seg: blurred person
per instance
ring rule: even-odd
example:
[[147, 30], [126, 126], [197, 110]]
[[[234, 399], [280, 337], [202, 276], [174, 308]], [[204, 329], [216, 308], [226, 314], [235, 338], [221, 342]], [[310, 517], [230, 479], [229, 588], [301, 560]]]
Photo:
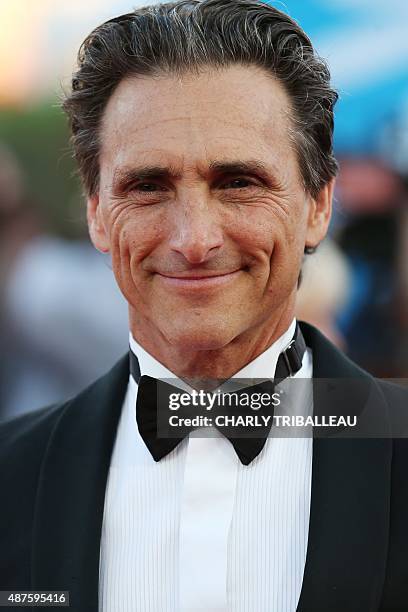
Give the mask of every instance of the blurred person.
[[[112, 277], [108, 264], [101, 265], [100, 257], [88, 244], [66, 242], [44, 235], [38, 211], [27, 197], [23, 174], [16, 158], [4, 145], [0, 150], [0, 320], [1, 352], [0, 385], [0, 420], [26, 412], [76, 393], [107, 368], [111, 360], [119, 357], [126, 345], [126, 312], [123, 301], [112, 286]], [[98, 294], [103, 294], [104, 307], [100, 309], [99, 319], [93, 315], [93, 302]], [[83, 359], [78, 360], [78, 345], [82, 346]], [[66, 270], [61, 284], [61, 269]], [[69, 348], [74, 343], [75, 350]], [[61, 331], [56, 333], [60, 325]]]
[[313, 256], [308, 257], [303, 266], [302, 279], [296, 300], [296, 314], [297, 318], [311, 323], [321, 331], [337, 346], [343, 350], [347, 351], [345, 340], [339, 328], [337, 319], [349, 298], [350, 288], [350, 272], [349, 265], [345, 257], [333, 240], [327, 237]]
[[34, 218], [26, 199], [23, 177], [16, 158], [5, 145], [0, 143], [0, 268], [0, 287], [4, 287], [4, 280], [10, 267], [22, 245], [38, 231], [38, 223]]
[[[0, 421], [27, 412], [75, 394], [108, 368], [110, 363], [120, 357], [127, 344], [127, 304], [115, 289], [108, 258], [102, 256], [86, 241], [67, 241], [46, 234], [37, 209], [27, 196], [23, 173], [15, 156], [4, 147], [0, 152], [0, 234], [0, 274], [1, 302], [0, 330], [2, 352], [0, 382]], [[95, 304], [99, 305], [97, 317], [95, 313]]]
[[[44, 589], [69, 591], [71, 609], [77, 612], [183, 611], [206, 610], [301, 612], [388, 612], [408, 609], [407, 530], [408, 495], [406, 431], [394, 430], [396, 416], [405, 416], [406, 391], [363, 372], [313, 326], [295, 319], [295, 304], [303, 257], [316, 249], [327, 233], [337, 164], [332, 151], [333, 109], [337, 98], [327, 68], [300, 27], [289, 16], [261, 1], [204, 0], [145, 7], [97, 26], [80, 48], [78, 69], [64, 107], [69, 116], [75, 152], [86, 191], [89, 232], [95, 248], [111, 256], [114, 277], [129, 306], [129, 351], [108, 374], [70, 400], [13, 420], [0, 426], [1, 487], [8, 493], [1, 509], [0, 589]], [[362, 441], [345, 426], [336, 434], [270, 438], [272, 422], [261, 431], [249, 423], [240, 437], [211, 425], [213, 436], [163, 436], [158, 433], [159, 395], [184, 390], [188, 396], [233, 384], [236, 378], [260, 379], [270, 392], [285, 387], [290, 398], [296, 392], [287, 383], [305, 383], [295, 403], [301, 417], [320, 418], [371, 420], [374, 411], [380, 435]], [[250, 397], [262, 385], [247, 387]]]
[[380, 136], [380, 150], [382, 157], [387, 163], [402, 180], [402, 191], [398, 212], [397, 227], [397, 290], [395, 310], [400, 332], [400, 340], [397, 347], [396, 354], [397, 362], [401, 364], [401, 376], [407, 376], [408, 368], [408, 95], [392, 118], [384, 127]]
[[6, 289], [9, 279], [13, 273], [15, 263], [22, 249], [40, 230], [40, 225], [25, 195], [25, 189], [23, 177], [17, 160], [13, 154], [4, 144], [0, 144], [0, 421], [8, 412], [9, 399], [12, 391], [20, 381], [22, 363], [19, 355], [18, 344], [11, 328], [9, 314], [6, 305]]
[[408, 368], [408, 179], [405, 185], [405, 204], [401, 209], [399, 219], [399, 235], [398, 272], [398, 287], [396, 305], [396, 312], [402, 339], [399, 346], [398, 362], [402, 364], [401, 373], [402, 378], [407, 376]]
[[346, 338], [349, 356], [377, 376], [390, 377], [405, 376], [408, 370], [408, 362], [403, 363], [400, 348], [404, 340], [404, 332], [397, 315], [397, 304], [399, 292], [400, 249], [402, 244], [401, 221], [406, 204], [403, 181], [399, 175], [379, 159], [357, 158], [347, 158], [341, 161], [341, 170], [336, 184], [340, 208], [345, 218], [344, 226], [337, 236], [340, 246], [347, 257], [351, 267], [351, 289], [349, 301], [340, 317], [340, 325]]
[[126, 303], [114, 287], [109, 258], [100, 254], [86, 241], [79, 240], [69, 241], [43, 234], [32, 239], [21, 251], [15, 262], [5, 289], [5, 310], [13, 341], [17, 344], [18, 378], [14, 377], [14, 384], [8, 379], [8, 397], [4, 407], [3, 418], [29, 411], [76, 394], [108, 368], [110, 364], [121, 356], [127, 345], [127, 314]]

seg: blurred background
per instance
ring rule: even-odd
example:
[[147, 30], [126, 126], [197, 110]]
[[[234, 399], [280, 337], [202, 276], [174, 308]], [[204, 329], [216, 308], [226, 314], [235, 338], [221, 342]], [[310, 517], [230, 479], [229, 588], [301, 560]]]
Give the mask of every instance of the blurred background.
[[[70, 397], [106, 370], [128, 349], [127, 307], [115, 284], [108, 259], [91, 247], [87, 234], [84, 201], [69, 148], [66, 122], [58, 104], [63, 90], [68, 87], [79, 44], [94, 26], [109, 18], [131, 10], [147, 2], [100, 0], [57, 2], [53, 0], [1, 0], [0, 9], [0, 420]], [[290, 0], [271, 3], [297, 19], [312, 39], [319, 53], [328, 61], [340, 98], [336, 113], [335, 149], [342, 168], [337, 183], [335, 209], [329, 237], [314, 256], [307, 256], [298, 302], [298, 316], [315, 324], [360, 365], [379, 377], [407, 377], [408, 365], [408, 3], [404, 0]]]

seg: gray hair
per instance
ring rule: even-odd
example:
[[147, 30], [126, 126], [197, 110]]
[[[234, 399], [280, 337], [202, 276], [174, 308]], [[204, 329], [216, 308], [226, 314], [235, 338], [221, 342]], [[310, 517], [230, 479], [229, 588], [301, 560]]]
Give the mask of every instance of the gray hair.
[[144, 7], [106, 22], [94, 29], [81, 46], [78, 56], [78, 69], [72, 80], [72, 89], [62, 104], [68, 115], [72, 134], [72, 142], [80, 173], [87, 193], [93, 196], [99, 189], [99, 129], [106, 104], [118, 83], [128, 75], [154, 76], [162, 73], [179, 76], [187, 72], [197, 72], [206, 67], [222, 68], [234, 64], [253, 65], [265, 69], [283, 85], [291, 102], [291, 132], [305, 189], [314, 197], [337, 172], [337, 163], [333, 155], [333, 109], [338, 97], [330, 85], [330, 73], [325, 63], [316, 53], [309, 38], [296, 22], [284, 13], [264, 2], [256, 0], [180, 0], [180, 1]]

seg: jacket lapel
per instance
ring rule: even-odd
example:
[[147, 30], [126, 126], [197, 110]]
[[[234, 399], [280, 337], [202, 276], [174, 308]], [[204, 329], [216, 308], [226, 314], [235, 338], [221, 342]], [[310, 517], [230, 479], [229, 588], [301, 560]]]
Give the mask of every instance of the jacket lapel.
[[70, 591], [70, 609], [74, 612], [97, 612], [98, 606], [99, 555], [105, 492], [110, 460], [129, 375], [128, 356], [127, 354], [109, 373], [65, 406], [51, 436], [41, 470], [34, 519], [32, 565], [32, 588], [39, 590], [61, 590]]
[[[308, 547], [302, 588], [297, 612], [370, 612], [378, 609], [385, 572], [388, 538], [392, 441], [386, 438], [371, 439], [351, 438], [338, 432], [336, 437], [315, 437], [313, 441], [312, 484]], [[387, 414], [382, 393], [374, 379], [358, 368], [328, 342], [314, 327], [301, 323], [307, 345], [313, 350], [314, 388], [314, 414], [358, 414], [364, 423], [373, 415], [382, 433], [387, 428]]]

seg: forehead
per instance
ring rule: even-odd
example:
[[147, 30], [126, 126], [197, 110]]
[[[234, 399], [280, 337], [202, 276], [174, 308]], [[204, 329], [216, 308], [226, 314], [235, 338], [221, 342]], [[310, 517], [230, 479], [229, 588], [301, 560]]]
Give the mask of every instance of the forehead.
[[289, 135], [291, 110], [289, 97], [281, 84], [263, 69], [252, 66], [236, 65], [221, 69], [207, 68], [198, 75], [189, 73], [182, 76], [129, 77], [121, 81], [109, 100], [103, 116], [100, 134], [101, 142], [100, 159], [102, 172], [104, 164], [115, 166], [134, 163], [136, 158], [140, 162], [165, 160], [203, 161], [227, 156], [268, 157], [271, 162], [285, 164], [294, 160], [292, 143]]

